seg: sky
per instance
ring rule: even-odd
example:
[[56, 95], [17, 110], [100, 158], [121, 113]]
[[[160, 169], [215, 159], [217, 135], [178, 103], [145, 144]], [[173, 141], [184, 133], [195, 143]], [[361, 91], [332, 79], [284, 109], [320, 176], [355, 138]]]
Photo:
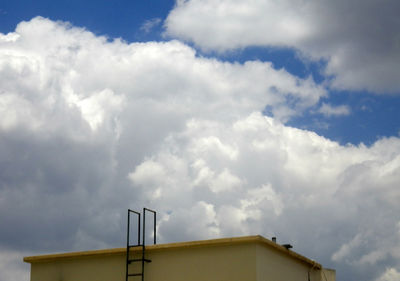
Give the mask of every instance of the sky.
[[126, 234], [126, 212], [128, 208], [138, 210], [147, 207], [158, 211], [157, 236], [160, 243], [260, 234], [294, 246], [293, 250], [336, 270], [337, 280], [400, 281], [400, 113], [400, 35], [399, 2], [395, 0], [317, 0], [221, 0], [53, 1], [1, 0], [0, 8], [0, 281], [29, 280], [29, 265], [22, 262], [23, 256], [124, 246]]

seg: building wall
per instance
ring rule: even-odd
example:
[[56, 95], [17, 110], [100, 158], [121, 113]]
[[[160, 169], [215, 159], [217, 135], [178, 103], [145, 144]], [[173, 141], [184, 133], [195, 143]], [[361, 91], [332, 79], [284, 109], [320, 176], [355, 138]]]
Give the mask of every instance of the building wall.
[[[312, 268], [312, 265], [306, 263], [299, 260], [295, 259], [288, 258], [285, 254], [278, 250], [269, 248], [267, 250], [265, 245], [259, 244], [257, 246], [257, 281], [285, 281], [289, 280], [294, 281], [322, 281], [321, 278], [320, 269]], [[308, 274], [310, 274], [310, 279], [308, 279]]]
[[[279, 246], [254, 241], [261, 241], [253, 238], [253, 242], [233, 243], [228, 242], [203, 245], [193, 243], [188, 246], [181, 246], [177, 247], [170, 244], [150, 246], [146, 252], [146, 257], [153, 261], [145, 264], [145, 281], [277, 281], [335, 281], [335, 272], [331, 270], [320, 270], [320, 265], [316, 263], [314, 269], [312, 261], [301, 258], [296, 258], [297, 253], [291, 252], [287, 253], [285, 248], [280, 250]], [[126, 256], [122, 248], [94, 252], [75, 253], [36, 258], [32, 257], [27, 259], [31, 264], [31, 281], [125, 281]], [[140, 272], [141, 262], [129, 265], [130, 274]], [[141, 251], [131, 251], [131, 258], [141, 258]], [[142, 279], [138, 277], [130, 277], [128, 281], [137, 281]], [[307, 278], [310, 270], [310, 279]]]
[[183, 249], [178, 249], [171, 251], [162, 251], [151, 253], [152, 262], [147, 265], [147, 269], [145, 273], [146, 281], [189, 281], [256, 281], [256, 244], [238, 244], [227, 247], [223, 246], [202, 247]]
[[[256, 277], [255, 244], [238, 244], [227, 247], [221, 246], [201, 247], [148, 251], [145, 256], [153, 261], [145, 264], [145, 281], [217, 281], [256, 281]], [[31, 263], [31, 281], [125, 281], [125, 254], [94, 257], [88, 257], [46, 262]], [[140, 262], [129, 265], [130, 273], [140, 272], [141, 263]], [[130, 281], [141, 280], [141, 276], [137, 277], [129, 277]], [[141, 253], [137, 253], [131, 256], [139, 257]]]
[[335, 281], [336, 279], [336, 271], [332, 269], [328, 269], [324, 268], [320, 271], [320, 280], [325, 281]]
[[[61, 260], [47, 262], [31, 263], [31, 281], [125, 281], [125, 255], [119, 255], [93, 257], [89, 257]], [[139, 280], [141, 279], [132, 279], [132, 281]]]

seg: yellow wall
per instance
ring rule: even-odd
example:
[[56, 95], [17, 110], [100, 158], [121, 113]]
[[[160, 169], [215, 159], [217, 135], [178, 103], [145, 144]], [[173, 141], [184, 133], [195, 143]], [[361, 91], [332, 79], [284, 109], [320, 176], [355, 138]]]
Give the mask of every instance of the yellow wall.
[[[216, 281], [256, 281], [255, 250], [255, 244], [240, 244], [229, 247], [219, 246], [205, 247], [162, 250], [148, 252], [145, 256], [153, 261], [145, 264], [145, 281], [195, 281], [199, 280]], [[89, 257], [47, 262], [32, 263], [31, 270], [31, 281], [125, 281], [125, 255], [115, 255], [113, 256]], [[129, 265], [130, 273], [140, 272], [141, 262]], [[129, 280], [141, 280], [140, 277], [130, 277]], [[131, 257], [140, 257], [140, 253], [134, 253]]]
[[[308, 281], [308, 272], [310, 272], [311, 281], [335, 281], [335, 272], [328, 270], [321, 271], [321, 265], [284, 248], [264, 238], [256, 237], [214, 240], [149, 246], [145, 256], [153, 261], [145, 264], [145, 281], [289, 281]], [[112, 249], [108, 250], [24, 258], [31, 263], [31, 281], [125, 281], [125, 275], [126, 259], [124, 249]], [[130, 264], [130, 273], [140, 272], [141, 262]], [[131, 251], [131, 258], [141, 258], [141, 251]], [[130, 277], [128, 281], [137, 281], [142, 279], [138, 277]]]
[[[125, 281], [125, 255], [116, 255], [114, 256], [106, 256], [70, 259], [48, 262], [33, 263], [31, 266], [31, 281], [108, 281]], [[141, 279], [132, 279], [132, 281]]]
[[336, 272], [335, 270], [323, 268], [321, 271], [320, 276], [321, 280], [324, 281], [335, 281], [336, 279]]
[[[266, 248], [266, 246], [262, 244], [257, 244], [257, 281], [285, 281], [289, 280], [294, 281], [304, 281], [308, 280], [308, 274], [310, 274], [310, 281], [325, 281], [325, 279], [321, 279], [321, 270], [300, 260], [288, 258], [286, 254], [276, 249]], [[333, 281], [336, 279], [326, 280], [327, 281]]]
[[196, 248], [179, 249], [171, 251], [162, 251], [151, 253], [152, 262], [148, 264], [145, 273], [146, 281], [165, 281], [169, 280], [174, 281], [226, 281], [256, 281], [255, 248], [255, 244], [239, 244], [227, 247], [223, 246], [202, 247]]

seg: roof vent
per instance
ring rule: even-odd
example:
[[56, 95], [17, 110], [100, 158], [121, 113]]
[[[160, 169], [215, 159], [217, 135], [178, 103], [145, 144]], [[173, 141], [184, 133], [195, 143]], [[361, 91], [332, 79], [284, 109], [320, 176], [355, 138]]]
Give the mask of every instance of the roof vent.
[[290, 249], [294, 247], [290, 244], [282, 244], [282, 246], [289, 250]]

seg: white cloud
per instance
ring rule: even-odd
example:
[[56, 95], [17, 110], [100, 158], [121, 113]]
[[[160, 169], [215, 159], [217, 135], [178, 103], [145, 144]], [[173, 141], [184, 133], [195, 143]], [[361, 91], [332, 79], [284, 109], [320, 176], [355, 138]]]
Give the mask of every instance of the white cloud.
[[[169, 214], [164, 216], [159, 224], [160, 233], [161, 239], [167, 239], [172, 242], [176, 241], [197, 240], [195, 239], [202, 240], [206, 237], [215, 238], [220, 236], [220, 230], [219, 225], [217, 225], [216, 213], [212, 204], [202, 201], [198, 201], [188, 208], [183, 209], [177, 206]], [[193, 226], [187, 229], [187, 225], [191, 225]]]
[[280, 1], [266, 0], [256, 1], [250, 0], [246, 1], [226, 0], [221, 1], [205, 0], [190, 0], [188, 1], [179, 1], [166, 20], [166, 33], [170, 36], [188, 40], [207, 50], [223, 51], [252, 46], [259, 46], [289, 48], [294, 48], [299, 51], [304, 59], [318, 60], [325, 60], [327, 64], [324, 73], [327, 78], [332, 76], [331, 86], [339, 89], [362, 90], [366, 89], [373, 92], [389, 92], [400, 93], [400, 83], [397, 77], [397, 70], [400, 64], [400, 47], [399, 43], [400, 31], [397, 13], [399, 9], [399, 2], [395, 0], [390, 0], [383, 3], [375, 0], [333, 1], [326, 0], [321, 1], [284, 0]]
[[[203, 225], [205, 233], [215, 233], [216, 226], [220, 235], [225, 236], [263, 233], [265, 235], [279, 235], [282, 239], [295, 241], [297, 246], [313, 255], [320, 255], [321, 247], [326, 247], [326, 253], [331, 253], [324, 258], [338, 265], [349, 265], [362, 269], [356, 276], [367, 278], [370, 269], [379, 267], [381, 262], [395, 259], [395, 249], [400, 246], [399, 238], [392, 234], [397, 232], [397, 217], [389, 215], [400, 210], [396, 204], [400, 198], [395, 182], [400, 178], [398, 156], [400, 140], [396, 138], [382, 139], [369, 148], [364, 146], [342, 146], [310, 132], [288, 127], [256, 112], [246, 118], [230, 124], [219, 123], [205, 128], [209, 121], [197, 121], [197, 126], [193, 126], [193, 120], [188, 121], [185, 131], [168, 136], [168, 144], [154, 154], [152, 159], [167, 169], [166, 154], [179, 159], [187, 169], [178, 174], [168, 173], [159, 181], [165, 183], [161, 190], [170, 190], [173, 194], [150, 201], [161, 210], [172, 210], [174, 214], [173, 225], [176, 230], [173, 240], [187, 240], [198, 226], [188, 226], [187, 219], [184, 215], [199, 201], [212, 205], [214, 212], [212, 223]], [[202, 150], [201, 155], [191, 145], [201, 136], [208, 136], [213, 134], [224, 145], [235, 146], [240, 153], [234, 158], [229, 158], [215, 150]], [[227, 172], [238, 180], [235, 188], [229, 188], [231, 180], [220, 181], [218, 176]], [[224, 188], [215, 189], [212, 182], [216, 179], [225, 184]], [[160, 233], [170, 233], [167, 224], [160, 224]], [[175, 203], [185, 198], [178, 209]], [[207, 214], [201, 213], [198, 220]], [[335, 235], [339, 231], [345, 231], [340, 235]], [[217, 147], [222, 152], [224, 148]]]
[[[198, 57], [193, 49], [178, 41], [128, 44], [118, 40], [111, 41], [70, 25], [41, 18], [19, 24], [17, 30], [0, 43], [0, 112], [3, 117], [0, 123], [0, 246], [16, 253], [39, 253], [78, 250], [100, 247], [115, 247], [123, 245], [127, 208], [139, 209], [143, 206], [156, 209], [159, 215], [159, 237], [162, 242], [251, 234], [278, 236], [279, 241], [291, 242], [299, 252], [339, 269], [356, 264], [349, 274], [353, 280], [372, 280], [373, 272], [384, 274], [380, 264], [395, 265], [400, 245], [398, 232], [400, 145], [400, 138], [382, 138], [371, 146], [342, 146], [309, 131], [287, 127], [284, 121], [315, 106], [327, 92], [310, 79], [300, 79], [283, 70], [275, 70], [270, 64], [261, 62], [229, 63]], [[261, 112], [267, 106], [272, 107], [275, 118], [262, 116]], [[10, 281], [22, 280], [7, 273], [0, 272]], [[354, 245], [350, 242], [359, 235], [361, 243]]]
[[161, 23], [161, 18], [154, 18], [145, 21], [140, 28], [140, 30], [144, 31], [145, 33], [149, 33], [150, 31]]
[[216, 193], [227, 191], [234, 189], [240, 186], [241, 182], [241, 180], [236, 176], [231, 173], [228, 169], [224, 169], [210, 184], [209, 186], [212, 191]]
[[237, 149], [228, 145], [221, 143], [221, 142], [217, 137], [213, 136], [207, 136], [209, 137], [205, 137], [195, 140], [194, 139], [193, 148], [193, 152], [199, 155], [199, 156], [204, 153], [210, 152], [219, 153], [233, 160], [237, 158], [238, 154], [238, 153]]
[[283, 201], [281, 197], [274, 191], [270, 184], [267, 185], [263, 185], [260, 187], [249, 190], [248, 194], [248, 198], [241, 200], [242, 208], [249, 209], [253, 209], [254, 219], [260, 219], [261, 215], [260, 209], [262, 208], [262, 204], [267, 204], [272, 205], [275, 216], [279, 216], [282, 212], [283, 208]]
[[18, 251], [8, 250], [3, 248], [0, 252], [0, 280], [27, 280], [26, 272], [29, 268], [29, 265], [24, 265], [20, 263], [24, 255], [28, 255], [32, 253]]
[[136, 168], [135, 172], [129, 173], [129, 178], [134, 184], [146, 187], [148, 189], [152, 187], [159, 187], [163, 183], [162, 181], [167, 175], [167, 171], [163, 166], [158, 163], [151, 160], [149, 160], [142, 163]]
[[353, 252], [355, 247], [359, 247], [361, 245], [362, 241], [362, 239], [361, 234], [357, 234], [351, 241], [347, 243], [342, 245], [339, 250], [332, 255], [332, 260], [337, 261], [341, 260], [347, 257], [347, 256], [351, 256], [352, 252], [352, 250]]
[[112, 114], [114, 110], [118, 111], [123, 105], [124, 100], [123, 96], [115, 96], [112, 90], [105, 89], [97, 93], [92, 93], [89, 97], [81, 99], [76, 95], [71, 95], [67, 101], [77, 106], [80, 110], [82, 114], [83, 119], [88, 123], [92, 130], [95, 130], [104, 122], [106, 114]]
[[383, 275], [375, 281], [395, 281], [400, 280], [400, 272], [398, 272], [396, 268], [387, 268]]
[[336, 116], [345, 116], [350, 114], [351, 112], [350, 107], [346, 105], [334, 106], [325, 103], [324, 102], [320, 108], [319, 108], [318, 112], [322, 114], [327, 117]]

